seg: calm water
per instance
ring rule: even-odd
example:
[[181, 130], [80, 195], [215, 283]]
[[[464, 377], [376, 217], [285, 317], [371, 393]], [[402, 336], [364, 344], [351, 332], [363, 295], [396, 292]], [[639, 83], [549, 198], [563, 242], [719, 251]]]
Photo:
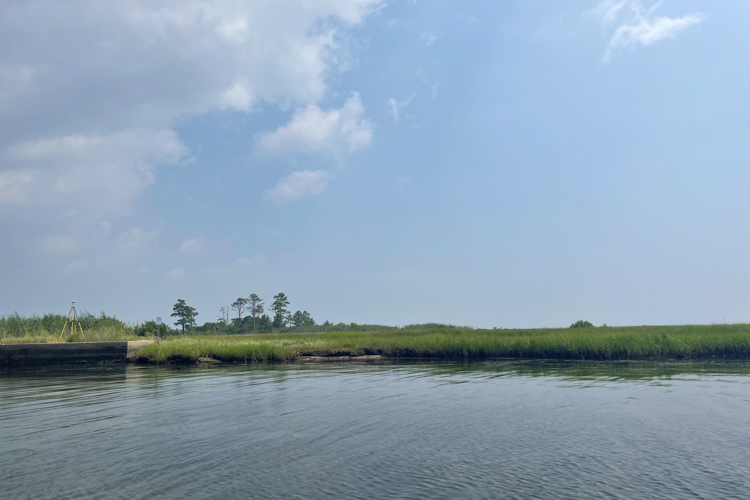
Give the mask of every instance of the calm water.
[[748, 499], [750, 494], [750, 363], [683, 364], [679, 363], [529, 363], [491, 362], [472, 364], [353, 364], [172, 369], [130, 366], [0, 371], [0, 499], [259, 499], [266, 498], [337, 499], [481, 499]]

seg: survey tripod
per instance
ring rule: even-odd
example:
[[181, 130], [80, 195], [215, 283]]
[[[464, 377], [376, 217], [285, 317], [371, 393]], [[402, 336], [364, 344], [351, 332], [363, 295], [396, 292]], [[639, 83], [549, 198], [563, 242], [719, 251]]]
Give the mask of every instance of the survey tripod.
[[68, 319], [63, 327], [59, 340], [62, 340], [63, 336], [68, 325], [70, 322], [70, 335], [76, 333], [76, 327], [80, 331], [82, 338], [85, 338], [81, 325], [76, 312], [75, 305], [75, 300], [73, 300]]

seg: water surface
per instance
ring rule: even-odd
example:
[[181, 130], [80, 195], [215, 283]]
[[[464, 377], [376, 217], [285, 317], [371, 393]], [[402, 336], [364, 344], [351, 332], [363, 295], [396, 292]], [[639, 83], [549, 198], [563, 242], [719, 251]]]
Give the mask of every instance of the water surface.
[[499, 361], [479, 363], [265, 365], [200, 368], [165, 368], [126, 366], [28, 369], [0, 372], [0, 497], [7, 499], [244, 499], [248, 498], [351, 499], [393, 498], [482, 499], [729, 499], [750, 498], [750, 363], [556, 363]]

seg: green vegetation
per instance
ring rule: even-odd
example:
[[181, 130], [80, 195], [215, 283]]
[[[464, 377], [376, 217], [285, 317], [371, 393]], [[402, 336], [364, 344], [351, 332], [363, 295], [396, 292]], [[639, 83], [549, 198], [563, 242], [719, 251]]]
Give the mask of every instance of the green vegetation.
[[[5, 316], [0, 318], [0, 343], [25, 343], [58, 342], [64, 325], [68, 319], [65, 315], [47, 314], [43, 316], [22, 317], [17, 314]], [[128, 325], [114, 317], [110, 317], [102, 312], [99, 316], [84, 312], [79, 314], [78, 319], [84, 332], [83, 338], [78, 334], [64, 336], [63, 341], [110, 341], [133, 340], [138, 338], [138, 329], [142, 325], [132, 326]]]
[[195, 318], [198, 314], [195, 308], [187, 305], [184, 299], [178, 299], [177, 303], [173, 307], [173, 312], [170, 316], [178, 318], [174, 325], [182, 327], [182, 332], [184, 335], [186, 327], [192, 327], [196, 325]]
[[271, 308], [274, 312], [273, 326], [277, 328], [284, 326], [286, 324], [290, 323], [290, 312], [286, 308], [290, 302], [284, 293], [280, 293], [274, 296], [274, 301]]
[[148, 321], [131, 326], [134, 334], [139, 337], [154, 337], [158, 335], [160, 338], [164, 338], [168, 336], [180, 334], [180, 331], [170, 328], [168, 324], [164, 323], [158, 326], [155, 320]]
[[264, 308], [263, 301], [257, 294], [251, 294], [247, 300], [249, 305], [249, 311], [253, 320], [252, 327], [254, 331], [257, 327], [257, 318], [264, 312]]
[[[272, 333], [315, 333], [341, 331], [381, 331], [395, 328], [381, 325], [359, 325], [355, 323], [333, 323], [326, 321], [322, 324], [317, 324], [308, 311], [297, 311], [293, 313], [287, 308], [291, 302], [284, 293], [278, 293], [273, 298], [274, 300], [270, 308], [273, 313], [273, 319], [264, 312], [264, 301], [256, 294], [252, 294], [247, 298], [239, 297], [227, 307], [220, 308], [220, 315], [216, 322], [207, 322], [200, 326], [185, 324], [184, 335], [238, 335]], [[182, 299], [174, 307], [176, 311], [189, 307]], [[194, 308], [190, 308], [194, 316], [198, 314]], [[231, 310], [237, 316], [230, 319]], [[182, 326], [179, 321], [175, 325]]]
[[582, 320], [578, 320], [569, 327], [570, 328], [591, 328], [595, 326], [591, 323], [592, 322]]
[[[255, 294], [235, 300], [231, 305], [238, 315], [230, 321], [228, 308], [222, 310], [218, 321], [196, 326], [197, 311], [180, 298], [172, 309], [179, 331], [164, 324], [160, 328], [161, 336], [168, 339], [159, 345], [146, 346], [138, 354], [138, 359], [145, 362], [198, 362], [202, 357], [231, 362], [288, 361], [311, 356], [322, 357], [380, 355], [390, 358], [423, 358], [467, 360], [492, 358], [594, 360], [691, 359], [733, 358], [750, 360], [750, 324], [622, 327], [596, 327], [588, 321], [579, 320], [568, 328], [519, 330], [481, 330], [433, 323], [395, 327], [324, 322], [318, 325], [307, 311], [289, 312], [287, 295], [278, 293], [270, 308], [274, 314], [273, 321], [264, 311], [263, 300]], [[23, 318], [16, 314], [0, 318], [0, 343], [57, 342], [67, 317], [53, 314]], [[83, 312], [79, 317], [86, 338], [68, 334], [66, 341], [112, 341], [154, 337], [158, 328], [154, 320], [131, 325], [102, 313], [98, 316]]]
[[679, 358], [692, 359], [719, 358], [750, 359], [750, 324], [730, 325], [645, 326], [641, 327], [608, 327], [577, 329], [487, 330], [441, 326], [394, 328], [378, 331], [334, 332], [317, 335], [264, 335], [244, 337], [232, 336], [191, 336], [175, 337], [161, 344], [144, 347], [138, 354], [139, 360], [146, 362], [195, 362], [205, 357], [230, 362], [288, 361], [305, 356], [338, 356], [381, 355], [393, 358], [428, 358], [453, 359], [517, 358], [619, 360]]
[[[264, 312], [263, 300], [255, 293], [246, 298], [238, 298], [231, 306], [238, 313], [236, 318], [229, 319], [229, 308], [221, 308], [221, 317], [215, 322], [207, 322], [200, 326], [196, 325], [197, 309], [188, 305], [184, 299], [179, 299], [173, 308], [176, 330], [165, 324], [157, 328], [156, 321], [151, 320], [134, 324], [127, 324], [113, 317], [108, 317], [102, 312], [99, 317], [83, 311], [79, 318], [84, 334], [70, 334], [68, 329], [61, 339], [69, 342], [88, 341], [116, 341], [154, 338], [158, 333], [161, 338], [177, 334], [188, 335], [239, 335], [263, 333], [312, 333], [336, 331], [380, 331], [393, 328], [379, 325], [363, 325], [326, 322], [318, 326], [308, 311], [297, 311], [292, 314], [287, 308], [289, 300], [283, 292], [275, 295], [272, 308], [275, 314], [273, 322]], [[23, 317], [16, 314], [5, 317], [0, 316], [0, 343], [33, 343], [58, 342], [67, 317], [62, 315], [48, 314], [41, 316]]]

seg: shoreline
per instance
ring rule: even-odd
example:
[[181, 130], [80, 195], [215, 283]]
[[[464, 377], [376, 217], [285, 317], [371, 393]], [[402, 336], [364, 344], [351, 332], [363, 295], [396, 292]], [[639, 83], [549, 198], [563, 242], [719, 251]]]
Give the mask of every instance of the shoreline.
[[[537, 357], [519, 356], [514, 357], [502, 356], [470, 357], [463, 358], [438, 356], [389, 356], [378, 354], [350, 355], [302, 355], [289, 359], [242, 360], [234, 359], [219, 359], [212, 357], [200, 357], [196, 359], [179, 356], [170, 357], [165, 360], [154, 360], [136, 354], [142, 348], [153, 344], [152, 340], [121, 342], [26, 344], [12, 344], [0, 345], [0, 366], [10, 367], [19, 366], [52, 366], [118, 364], [134, 364], [146, 366], [254, 365], [271, 364], [321, 364], [343, 362], [375, 363], [380, 362], [443, 362], [528, 361], [577, 362], [608, 363], [651, 362], [657, 363], [672, 362], [750, 361], [750, 357], [722, 356], [687, 357], [657, 357], [596, 359], [586, 358]], [[4, 346], [13, 346], [14, 355], [9, 355]], [[46, 345], [49, 349], [39, 348]]]
[[452, 361], [498, 359], [577, 360], [605, 361], [620, 360], [750, 360], [750, 324], [730, 325], [694, 325], [516, 330], [479, 330], [446, 326], [369, 332], [354, 331], [307, 334], [270, 334], [246, 336], [196, 335], [174, 336], [156, 344], [152, 340], [107, 342], [79, 342], [20, 344], [0, 344], [0, 364], [49, 364], [109, 361], [118, 362], [130, 361], [145, 364], [176, 364], [286, 362], [301, 363], [394, 360], [441, 360]]
[[585, 358], [517, 357], [494, 356], [486, 357], [462, 358], [446, 357], [404, 356], [394, 357], [379, 355], [363, 355], [361, 356], [301, 356], [296, 358], [284, 360], [222, 360], [214, 358], [198, 358], [197, 360], [172, 358], [165, 361], [154, 361], [142, 359], [131, 360], [127, 362], [147, 366], [162, 366], [233, 365], [288, 364], [299, 364], [345, 362], [451, 362], [520, 361], [575, 362], [606, 363], [613, 364], [635, 362], [655, 363], [668, 362], [721, 362], [725, 361], [750, 362], [750, 357], [729, 357], [725, 356], [703, 357], [662, 357], [597, 359]]

